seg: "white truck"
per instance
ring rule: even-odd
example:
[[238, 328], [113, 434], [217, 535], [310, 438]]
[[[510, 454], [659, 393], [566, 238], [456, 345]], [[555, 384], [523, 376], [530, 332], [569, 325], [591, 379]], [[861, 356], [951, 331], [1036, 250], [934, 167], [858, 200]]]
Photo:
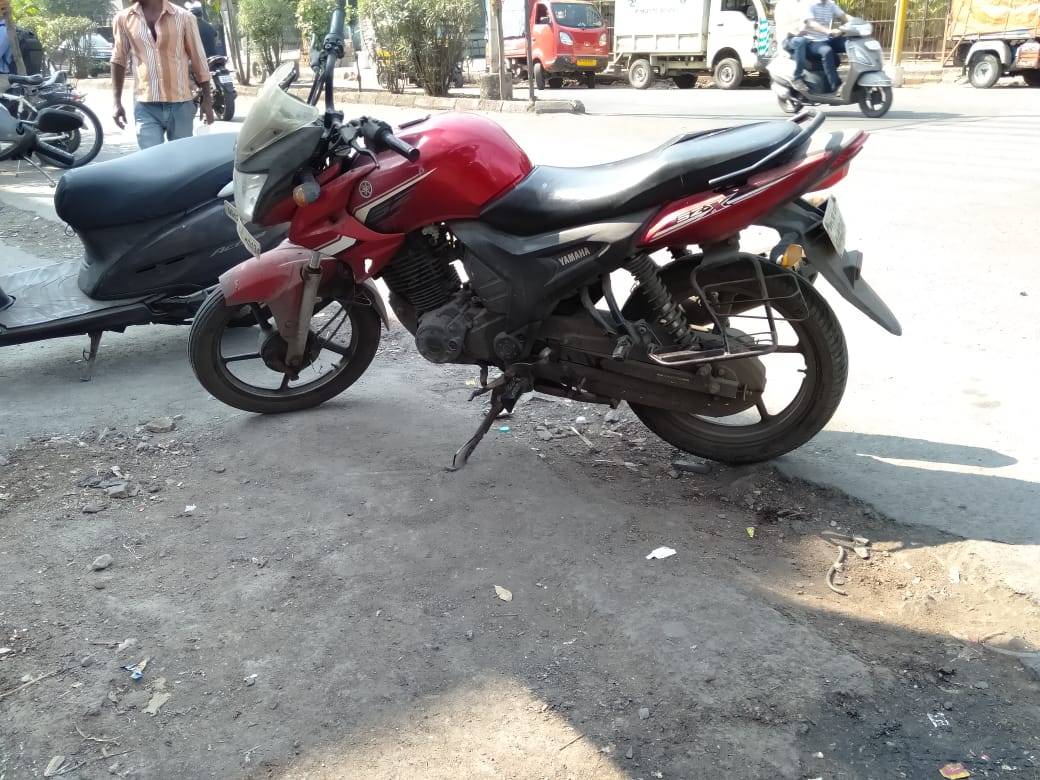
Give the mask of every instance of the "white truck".
[[626, 73], [630, 84], [637, 89], [648, 89], [657, 78], [670, 78], [681, 89], [693, 89], [699, 74], [712, 74], [719, 88], [736, 89], [746, 74], [764, 73], [768, 55], [775, 52], [773, 28], [762, 0], [616, 0], [612, 70]]

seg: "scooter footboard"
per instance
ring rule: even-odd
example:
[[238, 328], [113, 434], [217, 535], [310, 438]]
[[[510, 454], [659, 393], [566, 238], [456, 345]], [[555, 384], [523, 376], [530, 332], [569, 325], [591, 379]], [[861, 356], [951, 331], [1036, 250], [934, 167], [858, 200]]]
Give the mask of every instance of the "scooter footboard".
[[[231, 306], [257, 303], [269, 307], [281, 335], [288, 340], [294, 335], [302, 298], [304, 282], [304, 270], [311, 256], [311, 250], [285, 242], [279, 246], [243, 262], [221, 275], [218, 281], [227, 305]], [[321, 286], [326, 287], [339, 280], [352, 280], [352, 273], [347, 265], [330, 256], [321, 261], [322, 279]], [[372, 280], [354, 284], [364, 290], [366, 296], [377, 311], [385, 327], [389, 328], [388, 314], [383, 299]]]

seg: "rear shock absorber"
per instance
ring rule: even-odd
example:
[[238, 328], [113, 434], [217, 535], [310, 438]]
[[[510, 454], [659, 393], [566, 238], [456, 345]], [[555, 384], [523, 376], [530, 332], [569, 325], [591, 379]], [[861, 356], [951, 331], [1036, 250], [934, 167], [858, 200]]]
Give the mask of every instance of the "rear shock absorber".
[[624, 266], [636, 279], [639, 289], [643, 293], [650, 304], [657, 319], [661, 321], [668, 333], [674, 340], [676, 344], [684, 348], [691, 348], [696, 341], [696, 337], [690, 329], [683, 308], [676, 303], [663, 283], [657, 266], [646, 253], [641, 253]]

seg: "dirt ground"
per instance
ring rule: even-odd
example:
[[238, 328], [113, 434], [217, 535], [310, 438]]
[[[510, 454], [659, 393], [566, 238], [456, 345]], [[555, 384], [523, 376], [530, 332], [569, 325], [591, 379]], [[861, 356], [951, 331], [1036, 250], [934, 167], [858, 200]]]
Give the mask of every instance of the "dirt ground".
[[[671, 449], [653, 439], [630, 413], [535, 397], [494, 428], [466, 469], [453, 475], [442, 468], [476, 424], [480, 403], [465, 404], [471, 372], [427, 366], [416, 355], [405, 332], [388, 335], [371, 374], [344, 396], [311, 413], [277, 418], [238, 417], [216, 426], [203, 413], [124, 430], [105, 428], [40, 437], [0, 459], [0, 464], [0, 778], [61, 777], [426, 778], [933, 778], [946, 763], [959, 762], [974, 777], [1040, 778], [1040, 681], [1033, 666], [1040, 641], [1040, 606], [1004, 588], [951, 536], [897, 525], [838, 495], [781, 479], [770, 467], [674, 473]], [[825, 580], [844, 535], [869, 539], [848, 553], [832, 592]], [[677, 551], [663, 561], [645, 558], [660, 545]]]

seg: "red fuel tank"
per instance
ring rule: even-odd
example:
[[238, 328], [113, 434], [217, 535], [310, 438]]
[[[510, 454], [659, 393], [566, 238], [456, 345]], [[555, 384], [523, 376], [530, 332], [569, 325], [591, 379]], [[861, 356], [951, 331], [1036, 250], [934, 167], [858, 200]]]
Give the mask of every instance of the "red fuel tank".
[[485, 205], [515, 185], [529, 173], [532, 167], [529, 158], [504, 129], [489, 119], [473, 114], [455, 112], [433, 116], [395, 131], [398, 136], [421, 151], [419, 161], [412, 163], [392, 152], [379, 154], [379, 166], [354, 179], [348, 210], [361, 222], [379, 233], [407, 233], [436, 222], [476, 218]]

